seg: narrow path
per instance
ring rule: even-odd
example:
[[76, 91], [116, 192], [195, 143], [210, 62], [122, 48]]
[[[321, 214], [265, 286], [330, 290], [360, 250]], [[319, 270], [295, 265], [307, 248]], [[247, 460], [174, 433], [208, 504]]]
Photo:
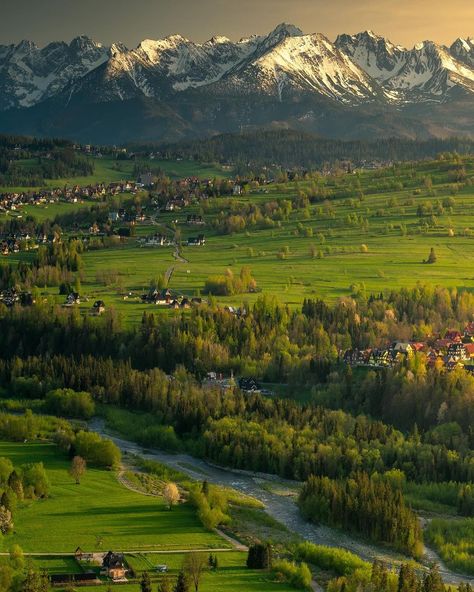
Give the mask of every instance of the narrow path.
[[[188, 263], [189, 261], [183, 257], [180, 253], [178, 244], [176, 245], [172, 255], [175, 260], [180, 263]], [[173, 265], [167, 269], [164, 275], [166, 284], [168, 287], [175, 269], [175, 265]], [[150, 219], [152, 224], [159, 227], [163, 227], [164, 225], [156, 221], [156, 217], [152, 216]], [[176, 240], [176, 230], [170, 226], [165, 226], [166, 229], [170, 230], [173, 234]]]
[[158, 497], [157, 495], [149, 492], [144, 491], [132, 486], [132, 484], [126, 479], [125, 475], [125, 471], [122, 467], [116, 474], [118, 482], [123, 486], [129, 490], [136, 493], [147, 496], [152, 497]]
[[[125, 476], [125, 467], [122, 466], [116, 474], [118, 482], [123, 486], [129, 490], [139, 494], [151, 497], [159, 497], [161, 495], [149, 492], [146, 492], [135, 487], [131, 484]], [[233, 549], [239, 551], [246, 552], [248, 551], [248, 547], [219, 529], [214, 529], [215, 533], [223, 539], [232, 545]], [[140, 472], [135, 467], [134, 472]], [[132, 468], [127, 469], [132, 471]]]
[[215, 532], [224, 539], [228, 541], [234, 548], [234, 549], [239, 551], [246, 552], [249, 550], [248, 546], [244, 545], [234, 538], [230, 536], [221, 530], [219, 529], [215, 529]]
[[[206, 548], [195, 548], [160, 550], [138, 549], [115, 549], [115, 551], [125, 554], [136, 554], [159, 555], [176, 554], [203, 553], [227, 553], [237, 550], [228, 547], [216, 548], [208, 547]], [[30, 557], [74, 557], [76, 553], [72, 552], [65, 553], [55, 552], [24, 552], [23, 555]], [[0, 552], [0, 557], [9, 557], [11, 553], [5, 552]]]

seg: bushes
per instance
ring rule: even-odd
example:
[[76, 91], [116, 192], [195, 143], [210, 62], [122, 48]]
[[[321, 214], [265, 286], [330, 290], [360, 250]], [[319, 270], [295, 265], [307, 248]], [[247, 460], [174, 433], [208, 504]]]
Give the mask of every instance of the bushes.
[[23, 485], [24, 487], [26, 497], [34, 497], [32, 496], [43, 498], [49, 494], [50, 486], [49, 480], [46, 471], [42, 462], [38, 463], [33, 463], [22, 466]]
[[312, 575], [310, 570], [306, 563], [297, 564], [286, 560], [279, 560], [274, 562], [273, 569], [280, 575], [284, 577], [282, 578], [296, 588], [306, 590], [311, 589]]
[[303, 560], [322, 569], [330, 571], [342, 576], [349, 576], [358, 570], [369, 572], [370, 568], [370, 564], [364, 561], [356, 555], [348, 551], [339, 548], [316, 545], [308, 542], [304, 542], [297, 545], [294, 550], [295, 556], [299, 561]]
[[137, 414], [122, 409], [108, 408], [106, 415], [107, 426], [140, 444], [147, 447], [153, 447], [175, 452], [182, 450], [182, 444], [175, 432], [173, 426], [160, 425], [157, 421], [157, 417], [147, 414]]
[[190, 492], [190, 502], [197, 508], [198, 516], [206, 529], [211, 530], [222, 524], [226, 524], [230, 522], [230, 518], [227, 514], [227, 500], [224, 494], [211, 485], [207, 484], [203, 486], [201, 491], [195, 489]]
[[84, 419], [89, 419], [95, 414], [95, 405], [90, 394], [84, 391], [80, 392], [65, 388], [66, 389], [57, 389], [49, 392], [46, 397], [46, 409], [50, 412], [62, 416], [79, 418]]
[[448, 520], [434, 519], [429, 525], [426, 531], [427, 540], [435, 546], [442, 558], [451, 569], [460, 571], [474, 575], [474, 548], [473, 544], [474, 536], [474, 518], [460, 520]]
[[21, 441], [35, 438], [39, 436], [50, 436], [59, 429], [63, 432], [71, 431], [71, 428], [67, 421], [51, 417], [34, 415], [31, 410], [27, 410], [23, 416], [4, 413], [0, 413], [0, 438], [9, 441]]
[[119, 465], [121, 458], [121, 453], [117, 446], [110, 440], [104, 439], [97, 433], [91, 432], [80, 431], [73, 442], [73, 448], [75, 453], [83, 458], [90, 463], [97, 466], [112, 467]]
[[216, 275], [208, 277], [205, 284], [204, 291], [209, 294], [224, 296], [246, 293], [255, 291], [257, 286], [256, 281], [252, 276], [251, 271], [249, 267], [245, 266], [241, 268], [239, 276], [235, 277], [232, 271], [228, 269], [225, 275]]

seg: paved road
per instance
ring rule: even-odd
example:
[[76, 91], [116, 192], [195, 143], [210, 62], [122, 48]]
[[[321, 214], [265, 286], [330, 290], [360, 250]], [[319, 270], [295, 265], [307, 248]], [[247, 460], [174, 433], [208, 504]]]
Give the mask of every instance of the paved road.
[[[275, 480], [269, 475], [264, 479], [261, 474], [257, 476], [252, 473], [221, 468], [211, 465], [202, 460], [183, 454], [173, 454], [157, 450], [145, 450], [137, 444], [119, 437], [106, 431], [102, 420], [94, 419], [89, 424], [91, 429], [113, 440], [123, 453], [138, 455], [146, 459], [155, 460], [182, 472], [198, 480], [206, 479], [212, 483], [230, 487], [256, 498], [264, 503], [266, 512], [293, 532], [310, 542], [317, 544], [343, 548], [352, 552], [369, 562], [378, 559], [390, 565], [397, 566], [407, 558], [400, 554], [359, 541], [345, 534], [325, 526], [319, 526], [306, 522], [301, 516], [293, 498], [271, 493], [264, 488], [265, 482], [270, 483]], [[462, 582], [474, 583], [474, 578], [454, 573], [445, 566], [433, 550], [428, 549], [425, 560], [440, 564], [440, 571], [446, 583], [455, 584]]]

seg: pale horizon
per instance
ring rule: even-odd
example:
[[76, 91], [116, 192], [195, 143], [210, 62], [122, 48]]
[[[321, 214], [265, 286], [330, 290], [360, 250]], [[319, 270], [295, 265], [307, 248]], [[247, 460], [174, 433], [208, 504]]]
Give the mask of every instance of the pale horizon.
[[321, 33], [333, 42], [339, 33], [353, 34], [369, 30], [409, 49], [426, 40], [449, 46], [459, 37], [466, 38], [474, 36], [474, 31], [466, 30], [466, 23], [474, 23], [474, 4], [469, 0], [454, 0], [449, 4], [420, 0], [415, 4], [410, 0], [400, 0], [395, 7], [383, 1], [363, 0], [355, 4], [349, 0], [335, 0], [329, 5], [320, 1], [304, 0], [241, 0], [237, 3], [229, 0], [135, 0], [132, 4], [127, 0], [82, 0], [80, 5], [72, 0], [17, 0], [14, 5], [3, 8], [0, 26], [0, 44], [4, 45], [29, 40], [41, 47], [53, 41], [69, 41], [80, 35], [85, 35], [105, 45], [120, 42], [133, 49], [144, 39], [160, 39], [177, 33], [199, 44], [219, 34], [237, 42], [242, 37], [267, 34], [282, 22], [297, 26], [306, 34]]

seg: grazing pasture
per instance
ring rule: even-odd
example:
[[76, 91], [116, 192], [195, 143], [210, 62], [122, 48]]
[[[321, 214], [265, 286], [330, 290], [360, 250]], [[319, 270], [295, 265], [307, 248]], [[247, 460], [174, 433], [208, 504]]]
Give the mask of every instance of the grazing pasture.
[[15, 466], [30, 462], [43, 462], [51, 483], [51, 494], [47, 499], [23, 502], [16, 513], [14, 533], [1, 539], [2, 551], [8, 550], [15, 543], [19, 544], [25, 552], [72, 553], [79, 546], [85, 550], [107, 550], [110, 546], [115, 550], [161, 550], [225, 547], [229, 545], [215, 534], [205, 531], [196, 515], [195, 509], [188, 504], [180, 504], [170, 512], [161, 498], [145, 496], [127, 489], [119, 483], [115, 472], [89, 468], [78, 486], [68, 472], [70, 462], [53, 443], [1, 443], [0, 445], [0, 456], [10, 457]]

